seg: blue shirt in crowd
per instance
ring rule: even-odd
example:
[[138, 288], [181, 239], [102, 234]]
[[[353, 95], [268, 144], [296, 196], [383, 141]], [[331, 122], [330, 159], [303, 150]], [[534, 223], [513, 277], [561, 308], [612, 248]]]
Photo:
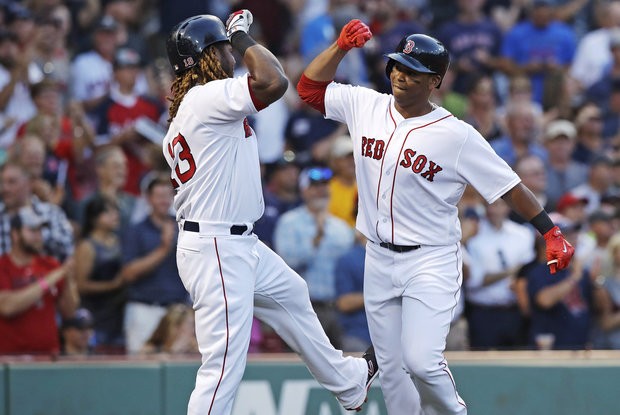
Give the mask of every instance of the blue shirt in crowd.
[[551, 276], [546, 262], [535, 262], [523, 268], [523, 275], [527, 276], [528, 293], [532, 307], [530, 334], [530, 341], [533, 346], [537, 334], [552, 333], [555, 337], [553, 349], [581, 349], [585, 348], [589, 340], [591, 325], [592, 288], [589, 277], [585, 274], [567, 296], [549, 309], [543, 309], [536, 305], [536, 297], [540, 291], [549, 286], [557, 284], [569, 277], [571, 270], [567, 269], [561, 270]]
[[351, 248], [354, 242], [354, 231], [346, 222], [330, 214], [326, 218], [323, 230], [324, 234], [318, 247], [313, 246], [313, 240], [317, 233], [317, 222], [305, 205], [284, 213], [276, 225], [273, 242], [276, 252], [283, 258], [286, 263], [303, 277], [307, 283], [311, 301], [335, 301], [335, 276], [334, 272], [336, 260]]
[[[363, 292], [364, 269], [365, 255], [365, 247], [359, 244], [355, 244], [348, 252], [338, 259], [335, 270], [335, 276], [336, 298], [346, 294]], [[370, 344], [371, 342], [365, 310], [363, 309], [350, 313], [339, 313], [341, 326], [345, 335], [361, 339]]]
[[[544, 28], [535, 27], [529, 20], [516, 25], [505, 35], [502, 47], [502, 56], [509, 58], [520, 66], [531, 63], [544, 62], [552, 62], [560, 66], [565, 67], [571, 64], [576, 50], [576, 37], [569, 26], [556, 20]], [[541, 104], [543, 99], [545, 73], [531, 75], [533, 97], [535, 101]]]
[[[148, 275], [144, 276], [128, 286], [128, 301], [140, 302], [165, 306], [172, 303], [183, 303], [188, 301], [187, 293], [178, 274], [176, 262], [176, 248], [172, 247], [166, 258]], [[123, 244], [123, 260], [124, 264], [147, 255], [157, 248], [161, 242], [161, 229], [154, 224], [149, 216], [142, 221], [131, 226], [128, 231], [124, 233]]]

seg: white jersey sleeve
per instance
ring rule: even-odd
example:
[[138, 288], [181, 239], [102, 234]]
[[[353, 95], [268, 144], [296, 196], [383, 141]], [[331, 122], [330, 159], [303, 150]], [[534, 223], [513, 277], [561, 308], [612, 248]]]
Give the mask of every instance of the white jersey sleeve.
[[206, 84], [194, 87], [188, 93], [184, 100], [184, 104], [187, 103], [185, 111], [191, 111], [198, 120], [210, 124], [225, 124], [235, 120], [241, 120], [248, 115], [257, 113], [258, 112], [252, 101], [249, 86], [249, 74], [237, 78], [225, 80], [212, 81]]
[[519, 177], [512, 169], [502, 158], [498, 156], [486, 140], [470, 125], [466, 124], [467, 126], [468, 135], [459, 151], [457, 167], [457, 173], [462, 177], [464, 181], [473, 186], [488, 203], [492, 203], [521, 181]]
[[354, 86], [332, 82], [327, 88], [325, 102], [326, 118], [345, 123], [351, 128], [355, 128], [357, 114], [371, 118], [375, 116], [377, 110], [381, 110], [389, 102], [390, 96], [386, 94], [382, 94], [366, 87]]

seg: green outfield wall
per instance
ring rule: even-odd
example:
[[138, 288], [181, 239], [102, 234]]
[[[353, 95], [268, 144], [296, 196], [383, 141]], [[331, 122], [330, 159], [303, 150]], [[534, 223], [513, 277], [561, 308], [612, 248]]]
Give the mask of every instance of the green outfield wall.
[[[194, 360], [172, 361], [97, 361], [71, 362], [0, 362], [0, 415], [184, 415], [199, 362]], [[563, 358], [557, 359], [542, 355], [537, 358], [518, 359], [476, 357], [451, 360], [451, 369], [462, 396], [468, 404], [469, 415], [620, 415], [620, 359]], [[316, 383], [299, 359], [289, 357], [281, 359], [253, 359], [249, 362], [235, 402], [233, 415], [344, 415], [350, 413], [341, 409], [334, 397]], [[368, 402], [358, 415], [387, 415], [378, 382], [370, 391]]]

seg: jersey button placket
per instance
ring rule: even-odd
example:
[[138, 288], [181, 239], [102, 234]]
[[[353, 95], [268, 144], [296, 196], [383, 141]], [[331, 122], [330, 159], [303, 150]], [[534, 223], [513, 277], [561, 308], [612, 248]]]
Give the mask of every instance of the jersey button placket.
[[378, 220], [378, 228], [379, 236], [383, 239], [387, 237], [387, 235], [391, 235], [390, 208], [390, 204], [391, 200], [390, 196], [391, 192], [391, 178], [382, 182], [379, 192], [379, 199], [377, 216]]

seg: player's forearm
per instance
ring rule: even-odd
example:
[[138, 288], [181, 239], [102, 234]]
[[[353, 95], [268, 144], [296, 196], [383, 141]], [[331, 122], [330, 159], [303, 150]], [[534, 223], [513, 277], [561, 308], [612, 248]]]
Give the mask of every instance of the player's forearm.
[[617, 329], [620, 325], [620, 311], [616, 312], [603, 315], [600, 319], [600, 325], [602, 330], [609, 331]]
[[482, 282], [482, 287], [487, 286], [504, 279], [514, 274], [514, 270], [510, 269], [510, 270], [501, 271], [496, 273], [489, 273], [485, 274], [485, 275]]
[[539, 307], [544, 309], [548, 309], [554, 306], [564, 299], [570, 292], [578, 281], [570, 277], [558, 283], [543, 289], [536, 295], [536, 301]]
[[326, 82], [334, 79], [338, 66], [346, 54], [347, 52], [339, 48], [336, 42], [335, 42], [322, 52], [308, 65], [304, 71], [305, 76], [314, 81]]
[[58, 308], [60, 313], [62, 317], [67, 318], [73, 316], [80, 303], [80, 300], [76, 285], [71, 279], [66, 279], [64, 290], [63, 290], [58, 302]]
[[43, 288], [39, 284], [35, 282], [23, 289], [11, 292], [0, 292], [0, 316], [7, 318], [13, 317], [28, 309], [40, 299], [44, 292]]
[[13, 317], [23, 312], [32, 306], [44, 296], [47, 291], [57, 283], [64, 273], [64, 271], [58, 268], [39, 280], [32, 283], [24, 288], [13, 291], [6, 291], [0, 292], [0, 316], [7, 317]]
[[360, 293], [349, 293], [341, 295], [336, 301], [336, 306], [339, 311], [343, 313], [350, 313], [365, 309], [364, 308], [364, 302], [363, 295], [360, 291]]
[[91, 281], [93, 280], [78, 281], [77, 285], [79, 294], [82, 295], [89, 295], [105, 293], [115, 290], [119, 287], [115, 279], [105, 281]]
[[158, 247], [143, 257], [131, 261], [122, 268], [121, 273], [126, 281], [135, 281], [143, 277], [157, 268], [169, 253], [169, 249], [163, 245]]
[[529, 221], [542, 212], [543, 208], [534, 195], [526, 186], [520, 183], [504, 194], [502, 197], [513, 210], [520, 216], [527, 221]]

